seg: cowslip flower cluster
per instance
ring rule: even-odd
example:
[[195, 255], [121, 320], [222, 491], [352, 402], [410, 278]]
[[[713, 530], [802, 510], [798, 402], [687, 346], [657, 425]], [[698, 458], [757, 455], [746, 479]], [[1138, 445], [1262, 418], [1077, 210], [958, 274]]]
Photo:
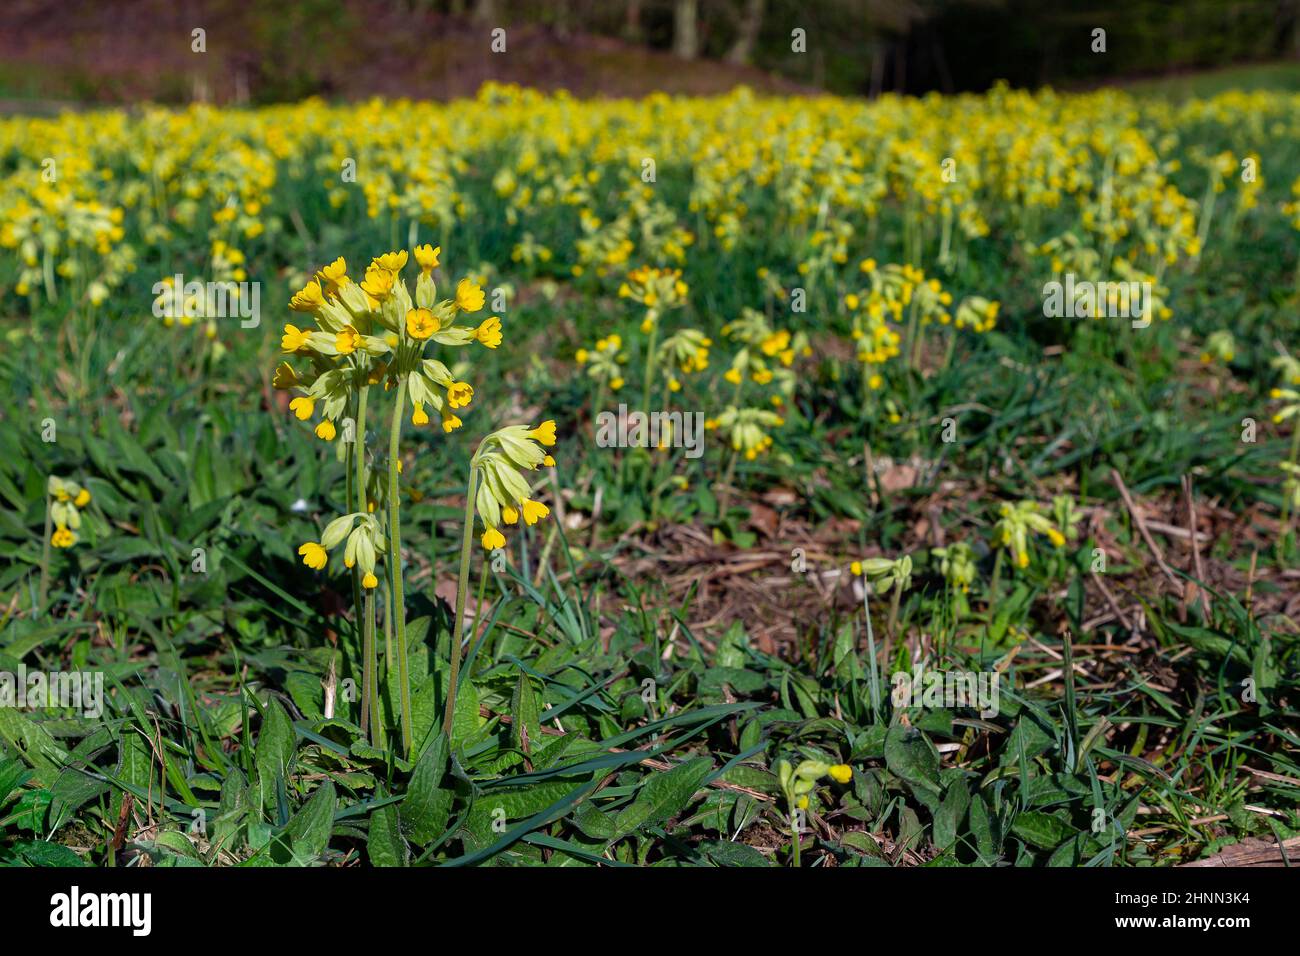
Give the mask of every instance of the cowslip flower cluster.
[[746, 378], [761, 386], [773, 385], [775, 392], [770, 403], [779, 407], [793, 394], [796, 382], [792, 366], [797, 356], [812, 354], [806, 334], [773, 327], [763, 314], [752, 308], [744, 307], [739, 318], [725, 324], [721, 330], [726, 337], [740, 345], [723, 377], [726, 381], [739, 388]]
[[939, 569], [946, 582], [957, 591], [963, 594], [968, 593], [976, 574], [976, 565], [972, 548], [966, 542], [956, 542], [950, 545], [934, 548], [932, 553], [941, 560]]
[[475, 327], [456, 324], [462, 314], [483, 310], [485, 292], [470, 278], [459, 280], [453, 297], [439, 300], [433, 270], [438, 267], [441, 250], [424, 244], [413, 251], [419, 270], [413, 297], [400, 275], [409, 260], [405, 249], [374, 258], [359, 283], [348, 276], [346, 262], [340, 257], [324, 268], [291, 298], [290, 309], [313, 317], [317, 329], [285, 325], [281, 350], [311, 360], [311, 371], [301, 374], [286, 362], [277, 367], [274, 385], [299, 393], [289, 406], [300, 420], [311, 419], [320, 405], [322, 417], [314, 432], [326, 442], [337, 436], [336, 421], [345, 411], [350, 396], [361, 386], [383, 382], [386, 388], [405, 386], [398, 400], [409, 403], [412, 423], [418, 426], [430, 421], [426, 405], [440, 415], [444, 432], [449, 432], [463, 424], [456, 412], [473, 401], [473, 386], [455, 378], [443, 362], [423, 356], [427, 342], [458, 348], [475, 342], [494, 350], [504, 340], [500, 318], [490, 316]]
[[1271, 367], [1276, 368], [1287, 385], [1300, 385], [1300, 360], [1288, 353], [1274, 357], [1270, 362]]
[[882, 595], [895, 588], [900, 592], [910, 587], [913, 564], [911, 557], [906, 555], [899, 559], [871, 558], [851, 563], [850, 570], [856, 576], [863, 577], [872, 583], [874, 588]]
[[1206, 339], [1205, 346], [1200, 355], [1200, 363], [1208, 365], [1217, 362], [1228, 364], [1232, 362], [1235, 356], [1236, 348], [1235, 338], [1231, 332], [1226, 330], [1218, 330], [1211, 333]]
[[51, 521], [55, 527], [49, 543], [58, 548], [69, 548], [79, 540], [78, 532], [81, 526], [80, 511], [88, 505], [91, 499], [90, 492], [76, 482], [50, 475], [47, 482], [47, 492], [52, 500], [49, 507]]
[[1055, 549], [1064, 546], [1066, 539], [1064, 535], [1041, 511], [1041, 506], [1036, 502], [1025, 500], [1013, 504], [1004, 502], [999, 509], [1000, 518], [995, 527], [997, 544], [1009, 550], [1017, 567], [1024, 568], [1030, 564], [1028, 541], [1031, 532], [1046, 536]]
[[317, 571], [324, 569], [328, 560], [328, 553], [346, 540], [344, 552], [344, 565], [350, 570], [355, 566], [360, 567], [362, 588], [373, 589], [379, 585], [376, 570], [377, 555], [386, 552], [387, 544], [381, 524], [373, 514], [357, 512], [337, 517], [327, 525], [318, 542], [310, 541], [303, 543], [297, 551], [306, 566]]
[[668, 372], [667, 385], [669, 390], [675, 392], [680, 390], [682, 386], [677, 374], [687, 375], [705, 371], [709, 365], [709, 350], [713, 343], [711, 338], [698, 329], [683, 329], [666, 338], [659, 349], [658, 364]]
[[746, 460], [752, 461], [772, 447], [773, 439], [769, 431], [785, 424], [784, 418], [776, 412], [758, 408], [742, 408], [732, 405], [726, 407], [717, 418], [706, 419], [704, 426], [706, 430], [719, 430], [728, 436], [728, 441], [733, 451], [743, 454]]
[[553, 466], [556, 460], [544, 449], [556, 444], [556, 426], [552, 419], [534, 428], [518, 425], [504, 427], [491, 434], [481, 442], [471, 462], [472, 466], [481, 476], [475, 495], [475, 509], [484, 526], [481, 542], [484, 549], [489, 551], [505, 546], [506, 540], [500, 529], [502, 525], [516, 525], [522, 517], [525, 524], [530, 526], [549, 515], [549, 507], [532, 497], [532, 488], [522, 472]]
[[577, 363], [586, 367], [587, 375], [602, 385], [607, 384], [612, 391], [619, 391], [625, 384], [622, 365], [627, 360], [622, 351], [622, 338], [616, 332], [607, 337], [599, 339], [590, 350], [586, 348], [579, 348], [574, 355]]
[[794, 767], [786, 759], [780, 759], [776, 766], [778, 780], [791, 811], [795, 809], [807, 809], [809, 805], [808, 794], [812, 792], [819, 780], [828, 776], [837, 783], [846, 784], [852, 780], [852, 768], [846, 764], [832, 764], [817, 760], [804, 760]]
[[689, 291], [688, 285], [681, 279], [681, 271], [676, 269], [661, 269], [643, 266], [629, 272], [618, 291], [619, 297], [630, 299], [645, 306], [646, 312], [641, 325], [641, 332], [649, 333], [663, 312], [684, 305]]

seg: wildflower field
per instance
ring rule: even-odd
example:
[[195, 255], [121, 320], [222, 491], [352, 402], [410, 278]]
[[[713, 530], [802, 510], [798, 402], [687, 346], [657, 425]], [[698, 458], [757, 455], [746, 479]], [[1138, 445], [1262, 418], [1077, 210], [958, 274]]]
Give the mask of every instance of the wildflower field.
[[670, 865], [707, 866], [1161, 866], [1243, 860], [1300, 848], [1300, 582], [1295, 515], [1300, 506], [1300, 93], [1228, 92], [1207, 98], [1015, 91], [863, 101], [818, 95], [586, 100], [490, 84], [474, 100], [95, 111], [0, 119], [0, 419], [0, 789], [0, 863], [41, 866]]

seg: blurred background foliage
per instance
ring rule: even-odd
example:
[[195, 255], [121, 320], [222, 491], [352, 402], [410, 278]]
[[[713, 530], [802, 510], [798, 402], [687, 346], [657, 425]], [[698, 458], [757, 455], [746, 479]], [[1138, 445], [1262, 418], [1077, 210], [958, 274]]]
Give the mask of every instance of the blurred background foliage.
[[[472, 94], [487, 80], [592, 95], [642, 95], [652, 90], [710, 94], [744, 84], [776, 92], [817, 88], [848, 95], [977, 91], [1002, 78], [1017, 86], [1083, 86], [1227, 66], [1283, 61], [1287, 71], [1280, 79], [1275, 65], [1260, 84], [1300, 88], [1300, 0], [1093, 0], [1065, 3], [1036, 0], [545, 0], [299, 0], [293, 4], [228, 0], [9, 0], [0, 7], [0, 99], [29, 109], [43, 102], [211, 101], [267, 103], [317, 96], [353, 98], [377, 95], [441, 99]], [[506, 54], [490, 52], [491, 30], [506, 29]], [[806, 31], [806, 52], [792, 50], [795, 29]], [[1095, 29], [1105, 29], [1105, 53], [1093, 52]], [[193, 30], [205, 30], [201, 51], [194, 50]], [[1253, 85], [1237, 75], [1233, 85]]]

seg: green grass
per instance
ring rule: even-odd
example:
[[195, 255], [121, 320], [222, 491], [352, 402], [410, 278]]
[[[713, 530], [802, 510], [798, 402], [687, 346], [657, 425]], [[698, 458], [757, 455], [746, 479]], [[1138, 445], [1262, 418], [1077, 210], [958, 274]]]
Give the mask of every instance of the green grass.
[[1208, 70], [1195, 70], [1163, 76], [1133, 80], [1121, 84], [1126, 91], [1135, 95], [1161, 97], [1176, 102], [1208, 97], [1231, 91], [1300, 91], [1300, 62], [1294, 61], [1281, 62], [1232, 66]]
[[[418, 433], [404, 444], [404, 529], [415, 745], [410, 759], [364, 741], [354, 694], [361, 652], [343, 587], [302, 568], [295, 549], [344, 505], [344, 463], [277, 407], [268, 383], [292, 267], [343, 251], [356, 260], [390, 245], [389, 229], [296, 184], [282, 186], [307, 227], [277, 234], [255, 263], [269, 320], [253, 335], [227, 334], [220, 356], [192, 329], [165, 330], [138, 307], [163, 262], [150, 260], [99, 312], [59, 299], [8, 328], [0, 372], [9, 401], [0, 435], [1, 669], [100, 669], [108, 687], [103, 721], [84, 721], [66, 709], [0, 709], [0, 861], [21, 865], [672, 865], [790, 865], [793, 853], [777, 760], [849, 763], [851, 783], [820, 782], [810, 793], [799, 853], [805, 866], [1147, 866], [1186, 863], [1253, 835], [1281, 839], [1299, 834], [1298, 628], [1287, 612], [1295, 552], [1252, 524], [1277, 512], [1283, 436], [1266, 428], [1275, 342], [1296, 346], [1295, 231], [1273, 212], [1218, 227], [1200, 264], [1169, 276], [1180, 317], [1120, 343], [1105, 327], [1048, 323], [1020, 245], [1003, 233], [974, 246], [946, 284], [998, 292], [1005, 320], [993, 335], [964, 338], [954, 361], [902, 380], [899, 421], [863, 414], [858, 367], [824, 350], [805, 362], [778, 456], [738, 465], [730, 499], [714, 489], [724, 460], [676, 461], [691, 490], [656, 496], [648, 453], [613, 454], [590, 442], [593, 391], [568, 360], [576, 347], [615, 330], [635, 342], [638, 319], [609, 290], [550, 271], [510, 273], [510, 237], [492, 214], [458, 224], [445, 247], [458, 275], [486, 261], [518, 285], [517, 348], [475, 355], [474, 378], [485, 399], [468, 425], [550, 415], [561, 421], [560, 480], [573, 526], [558, 521], [512, 537], [507, 563], [475, 562], [469, 602], [477, 607], [451, 737], [438, 734], [453, 627], [445, 582], [454, 579], [470, 441]], [[759, 265], [792, 275], [800, 247], [787, 236], [754, 233], [730, 253], [705, 247], [686, 261], [692, 319], [710, 331], [763, 297]], [[1203, 552], [1211, 611], [1181, 607], [1111, 481], [1115, 469], [1137, 500], [1181, 528], [1180, 479], [1194, 475], [1198, 508], [1217, 514]], [[1088, 511], [1076, 537], [1014, 574], [989, 550], [999, 502], [1060, 493]], [[894, 705], [889, 679], [922, 641], [937, 667], [1002, 674], [1000, 711]], [[81, 546], [55, 554], [49, 607], [35, 607], [47, 474], [77, 477], [92, 493]], [[842, 577], [851, 559], [909, 553], [916, 567], [889, 635], [887, 598], [863, 600]], [[713, 620], [728, 585], [706, 580], [734, 553], [780, 555], [750, 573], [772, 595], [770, 606]], [[979, 579], [962, 614], [933, 554], [935, 519], [948, 539], [974, 543]], [[1298, 149], [1291, 141], [1260, 141], [1270, 211], [1285, 198]], [[909, 488], [865, 479], [864, 445], [877, 458], [928, 463]], [[1238, 331], [1238, 355], [1207, 369], [1196, 358], [1207, 335], [1224, 327]], [[887, 208], [873, 253], [882, 263], [902, 256], [901, 215]], [[386, 646], [380, 712], [390, 733], [397, 725], [397, 687]], [[819, 349], [844, 324], [829, 293], [816, 302]], [[683, 209], [689, 183], [682, 170], [660, 169], [664, 201]], [[1194, 573], [1176, 534], [1157, 536], [1180, 581]], [[476, 208], [494, 209], [490, 174], [466, 177]], [[1227, 128], [1194, 131], [1204, 149], [1241, 148]], [[794, 633], [775, 640], [764, 616], [797, 607]], [[762, 508], [774, 509], [798, 533], [763, 530]], [[1266, 440], [1242, 444], [1242, 417], [1257, 417]], [[803, 574], [790, 570], [794, 547], [820, 552]], [[1114, 594], [1130, 626], [1110, 616], [1098, 579]], [[1190, 163], [1179, 184], [1196, 196], [1205, 179]], [[934, 436], [951, 416], [959, 439], [943, 445]], [[716, 377], [697, 400], [717, 403], [724, 388]], [[323, 685], [333, 685], [338, 709], [325, 718]], [[44, 418], [58, 422], [58, 442], [42, 441]], [[1095, 548], [1105, 547], [1110, 564], [1094, 576]], [[567, 294], [547, 299], [547, 279]]]

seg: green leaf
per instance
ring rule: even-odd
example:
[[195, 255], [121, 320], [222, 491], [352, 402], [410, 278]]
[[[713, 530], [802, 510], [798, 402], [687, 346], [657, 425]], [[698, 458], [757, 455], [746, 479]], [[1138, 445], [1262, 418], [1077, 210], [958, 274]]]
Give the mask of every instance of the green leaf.
[[34, 770], [37, 782], [47, 786], [53, 783], [67, 756], [66, 752], [42, 726], [28, 719], [12, 707], [0, 707], [0, 737], [22, 756]]
[[959, 826], [966, 816], [970, 801], [970, 795], [963, 780], [956, 780], [949, 787], [943, 800], [934, 816], [933, 833], [933, 842], [938, 849], [946, 849], [956, 841]]
[[926, 736], [916, 729], [895, 723], [887, 732], [884, 749], [885, 758], [888, 769], [913, 787], [928, 791], [936, 795], [940, 792], [939, 781], [939, 756]]
[[86, 867], [90, 865], [69, 848], [60, 844], [33, 840], [21, 840], [0, 852], [0, 864], [11, 866], [46, 867]]
[[367, 850], [370, 861], [375, 867], [398, 867], [406, 865], [408, 857], [407, 845], [400, 832], [400, 822], [397, 804], [389, 804], [371, 812], [367, 844]]
[[316, 790], [286, 827], [285, 834], [289, 839], [293, 855], [298, 865], [305, 865], [319, 858], [328, 846], [337, 807], [337, 799], [333, 783], [327, 779]]
[[453, 751], [457, 751], [476, 739], [481, 725], [481, 718], [479, 712], [479, 703], [477, 690], [472, 681], [467, 677], [461, 681], [457, 694], [452, 726], [451, 747]]
[[23, 785], [31, 776], [31, 772], [25, 768], [17, 758], [9, 758], [0, 763], [0, 806], [4, 805], [12, 793]]
[[255, 762], [258, 778], [259, 805], [265, 808], [274, 795], [277, 780], [287, 780], [291, 761], [295, 750], [296, 736], [288, 714], [277, 700], [271, 699], [266, 708], [256, 747]]
[[529, 752], [538, 746], [541, 737], [538, 707], [536, 697], [527, 674], [521, 669], [512, 700], [511, 710], [513, 719], [511, 731], [515, 747], [525, 752]]
[[410, 779], [405, 797], [400, 807], [400, 821], [405, 832], [416, 845], [424, 846], [443, 834], [447, 827], [454, 796], [453, 789], [441, 787], [448, 765], [448, 752], [447, 737], [440, 733], [420, 757]]
[[698, 757], [686, 761], [663, 773], [652, 774], [641, 789], [633, 803], [622, 810], [615, 819], [615, 828], [620, 838], [643, 826], [664, 822], [687, 806], [712, 770], [713, 762], [709, 757]]
[[970, 828], [975, 837], [977, 850], [983, 861], [990, 864], [999, 857], [1000, 840], [995, 831], [996, 821], [992, 816], [982, 795], [976, 793], [970, 801], [969, 816]]
[[1031, 845], [1040, 849], [1051, 850], [1075, 836], [1079, 831], [1055, 815], [1039, 811], [1026, 811], [1017, 815], [1012, 825], [1012, 833]]

